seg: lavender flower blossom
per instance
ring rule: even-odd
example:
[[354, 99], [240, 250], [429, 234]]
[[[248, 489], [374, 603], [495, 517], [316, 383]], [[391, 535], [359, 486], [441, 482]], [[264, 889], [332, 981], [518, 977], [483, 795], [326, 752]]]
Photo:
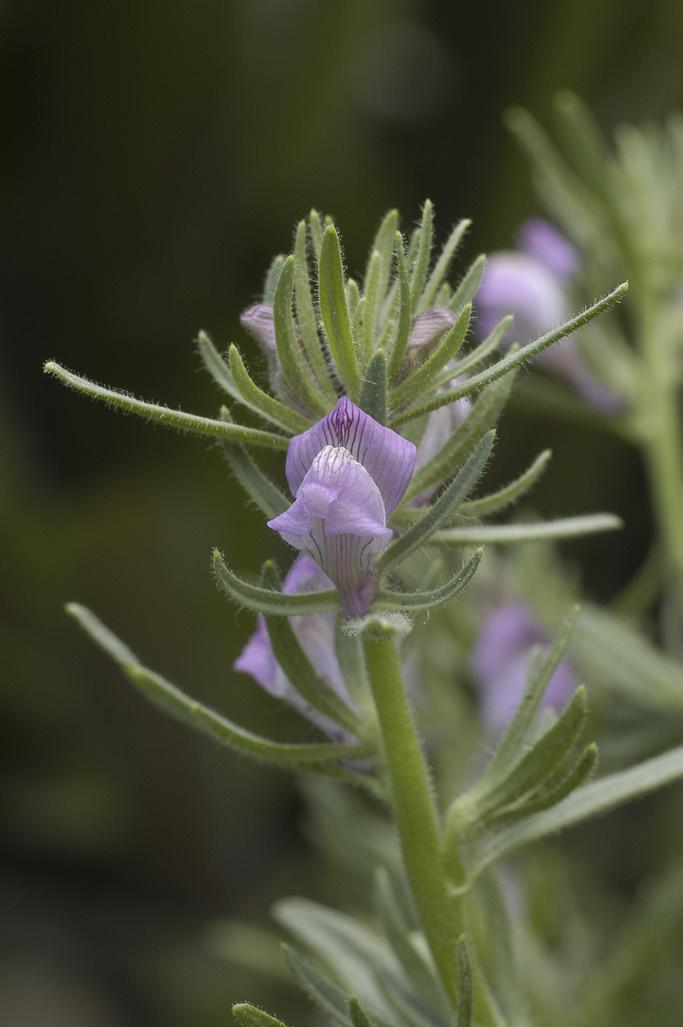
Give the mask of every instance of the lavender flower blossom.
[[246, 331], [258, 342], [266, 356], [270, 357], [276, 355], [276, 345], [273, 308], [265, 303], [257, 303], [246, 309], [240, 316], [240, 322]]
[[447, 308], [440, 307], [426, 309], [414, 319], [410, 331], [407, 344], [408, 351], [412, 351], [430, 346], [439, 340], [455, 323], [457, 319], [455, 314]]
[[[510, 601], [499, 606], [491, 612], [482, 627], [472, 655], [472, 672], [479, 691], [483, 721], [492, 735], [500, 734], [509, 721], [524, 692], [528, 669], [529, 650], [532, 646], [549, 644], [550, 640], [529, 609], [519, 601]], [[567, 660], [562, 660], [553, 673], [543, 699], [543, 705], [558, 708], [564, 705], [578, 684], [576, 674]]]
[[289, 543], [312, 557], [332, 581], [340, 593], [345, 611], [352, 616], [366, 613], [378, 588], [373, 564], [393, 535], [385, 520], [400, 501], [413, 474], [416, 450], [413, 444], [374, 420], [346, 397], [342, 397], [330, 413], [307, 431], [290, 439], [286, 462], [286, 476], [295, 500], [288, 510], [267, 523]]
[[[503, 316], [513, 313], [514, 321], [511, 331], [517, 341], [526, 343], [568, 320], [570, 315], [567, 291], [568, 284], [578, 268], [578, 255], [571, 243], [549, 223], [541, 219], [535, 219], [522, 226], [518, 250], [495, 253], [490, 257], [477, 297], [479, 332], [485, 337]], [[540, 366], [570, 383], [589, 404], [606, 413], [614, 413], [624, 405], [622, 399], [599, 381], [585, 364], [573, 340], [567, 337], [545, 350], [536, 358]]]
[[[287, 702], [311, 721], [335, 742], [347, 742], [351, 740], [347, 732], [332, 720], [311, 707], [293, 686], [276, 661], [270, 642], [264, 618], [259, 614], [256, 630], [233, 665], [235, 670], [247, 673], [272, 695]], [[310, 616], [292, 617], [291, 626], [303, 650], [320, 675], [334, 692], [351, 707], [353, 706], [335, 655], [335, 614], [332, 612]], [[328, 589], [332, 583], [312, 559], [303, 554], [294, 562], [283, 583], [283, 591], [290, 594]]]

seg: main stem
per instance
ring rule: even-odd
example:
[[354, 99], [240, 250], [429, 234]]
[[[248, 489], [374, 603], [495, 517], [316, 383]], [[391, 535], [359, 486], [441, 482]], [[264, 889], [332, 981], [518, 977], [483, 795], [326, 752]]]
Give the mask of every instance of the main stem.
[[441, 856], [439, 824], [428, 772], [405, 691], [394, 636], [379, 638], [364, 638], [364, 648], [368, 675], [377, 712], [383, 743], [385, 767], [389, 782], [393, 816], [398, 830], [403, 859], [422, 927], [439, 974], [454, 1007], [456, 1003], [456, 940], [461, 930], [457, 906], [449, 894], [447, 879]]

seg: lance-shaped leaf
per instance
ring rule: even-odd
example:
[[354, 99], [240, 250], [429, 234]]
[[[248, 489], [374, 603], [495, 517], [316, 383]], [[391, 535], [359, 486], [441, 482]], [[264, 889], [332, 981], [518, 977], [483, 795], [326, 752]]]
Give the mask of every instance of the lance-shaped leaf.
[[288, 1027], [282, 1021], [259, 1008], [248, 1003], [239, 1003], [232, 1006], [232, 1011], [233, 1015], [241, 1027]]
[[604, 814], [616, 807], [683, 778], [683, 746], [679, 746], [663, 754], [642, 762], [626, 770], [603, 777], [577, 788], [557, 805], [529, 817], [486, 838], [478, 849], [471, 866], [469, 880], [470, 885], [492, 863], [520, 848], [582, 822], [594, 816]]
[[408, 528], [379, 555], [378, 566], [383, 570], [403, 559], [430, 539], [442, 524], [457, 508], [476, 484], [490, 455], [496, 432], [492, 431], [487, 433], [477, 446], [475, 450], [439, 497], [426, 509], [422, 517]]
[[262, 303], [272, 307], [274, 303], [277, 287], [284, 263], [285, 259], [285, 254], [278, 254], [273, 259], [270, 265], [265, 278]]
[[457, 939], [458, 991], [458, 1027], [471, 1027], [472, 1022], [473, 994], [472, 975], [467, 944], [464, 934]]
[[241, 402], [257, 414], [289, 433], [298, 433], [310, 426], [310, 420], [264, 391], [252, 379], [235, 345], [231, 345], [229, 349], [229, 365], [230, 373]]
[[319, 298], [321, 314], [331, 355], [339, 376], [352, 398], [357, 398], [360, 387], [360, 377], [345, 294], [344, 277], [339, 240], [335, 227], [331, 224], [324, 230], [319, 261]]
[[[270, 479], [256, 463], [244, 447], [234, 443], [223, 443], [223, 453], [227, 462], [235, 476], [248, 495], [257, 505], [267, 517], [272, 518], [284, 511], [289, 505], [289, 499]], [[229, 423], [233, 420], [227, 407], [221, 407], [221, 419]]]
[[462, 219], [453, 229], [439, 256], [426, 285], [416, 309], [417, 314], [431, 306], [447, 274], [453, 258], [466, 232], [472, 223], [469, 219]]
[[375, 420], [383, 426], [386, 422], [386, 407], [387, 373], [385, 354], [380, 350], [375, 354], [370, 362], [364, 375], [362, 389], [358, 405]]
[[472, 311], [472, 307], [468, 304], [459, 315], [457, 320], [431, 355], [401, 383], [392, 390], [391, 399], [392, 407], [396, 408], [415, 398], [425, 391], [439, 371], [447, 365], [455, 356], [463, 344], [468, 330]]
[[395, 239], [395, 249], [398, 278], [398, 290], [399, 316], [395, 339], [391, 348], [390, 373], [392, 377], [396, 376], [402, 366], [405, 355], [410, 332], [412, 313], [409, 282], [402, 234], [397, 231]]
[[510, 314], [500, 320], [486, 337], [469, 353], [456, 361], [452, 367], [448, 369], [448, 377], [445, 372], [438, 378], [436, 383], [439, 387], [446, 386], [456, 378], [460, 378], [485, 361], [499, 346], [501, 341], [505, 336], [514, 319]]
[[514, 380], [514, 373], [484, 390], [463, 421], [441, 448], [421, 467], [415, 473], [406, 494], [407, 501], [420, 495], [426, 489], [444, 480], [454, 467], [460, 466], [486, 432], [495, 426], [509, 397]]
[[411, 306], [415, 309], [423, 291], [430, 261], [433, 238], [433, 206], [430, 200], [425, 200], [419, 231], [419, 239], [415, 258], [410, 277], [410, 286]]
[[366, 1013], [355, 996], [352, 996], [349, 1001], [349, 1013], [353, 1027], [375, 1027], [374, 1022], [370, 1016]]
[[435, 397], [426, 403], [394, 418], [392, 424], [397, 425], [428, 413], [480, 389], [520, 366], [554, 343], [567, 336], [622, 300], [628, 289], [628, 283], [624, 282], [607, 295], [590, 306], [566, 323], [500, 359], [490, 367], [473, 376], [463, 383]]
[[372, 256], [375, 252], [380, 255], [381, 263], [381, 269], [377, 286], [378, 295], [381, 301], [386, 292], [390, 276], [393, 257], [394, 241], [398, 223], [399, 212], [395, 209], [391, 209], [384, 216], [378, 228], [370, 250], [370, 258], [366, 272], [364, 290], [367, 294]]
[[485, 254], [480, 254], [471, 264], [455, 291], [448, 304], [449, 309], [457, 313], [467, 304], [472, 302], [481, 282], [486, 265], [486, 258]]
[[273, 313], [277, 354], [284, 376], [294, 392], [306, 408], [318, 413], [324, 413], [329, 407], [324, 397], [314, 385], [298, 339], [292, 311], [294, 280], [294, 257], [290, 256], [285, 260], [276, 290]]
[[[287, 618], [269, 615], [264, 615], [265, 624], [275, 658], [289, 681], [303, 699], [322, 714], [356, 735], [361, 731], [362, 725], [359, 717], [348, 704], [335, 693], [329, 683], [319, 675], [307, 656]], [[268, 562], [264, 566], [262, 573], [262, 582], [264, 587], [278, 592], [280, 588], [280, 580], [272, 563]]]
[[217, 384], [231, 397], [241, 402], [241, 396], [235, 385], [227, 364], [206, 332], [200, 331], [197, 337], [197, 347], [204, 366]]
[[112, 407], [141, 417], [152, 422], [184, 432], [273, 449], [286, 450], [288, 445], [286, 437], [269, 432], [199, 416], [141, 400], [127, 394], [106, 388], [68, 371], [53, 361], [48, 361], [44, 366], [45, 372], [55, 377], [63, 384], [91, 398], [99, 400]]
[[328, 368], [322, 343], [318, 331], [317, 316], [312, 295], [309, 277], [309, 266], [307, 256], [307, 234], [305, 221], [300, 221], [297, 227], [294, 251], [294, 284], [295, 306], [303, 350], [317, 382], [323, 391], [328, 402], [333, 403], [336, 398], [336, 392]]
[[151, 702], [160, 707], [171, 716], [233, 749], [261, 761], [292, 769], [316, 769], [325, 762], [356, 758], [364, 754], [363, 748], [356, 745], [339, 745], [331, 743], [290, 744], [270, 741], [243, 728], [190, 697], [161, 676], [142, 665], [133, 652], [122, 642], [91, 612], [78, 604], [67, 605], [67, 610], [85, 631], [121, 668], [132, 684]]
[[375, 340], [380, 300], [380, 289], [383, 267], [383, 257], [376, 249], [371, 255], [366, 276], [364, 292], [364, 302], [361, 339], [365, 364], [370, 360], [375, 347]]
[[617, 530], [624, 525], [616, 515], [600, 513], [596, 514], [557, 519], [551, 521], [532, 523], [517, 523], [506, 525], [483, 525], [471, 527], [447, 528], [436, 533], [427, 541], [431, 544], [446, 544], [450, 546], [522, 543], [574, 538], [589, 534]]
[[522, 474], [507, 485], [481, 498], [467, 501], [461, 506], [460, 511], [463, 516], [480, 517], [486, 517], [499, 512], [515, 503], [530, 491], [544, 472], [552, 455], [551, 450], [543, 450]]
[[316, 262], [318, 262], [322, 243], [323, 226], [319, 212], [315, 209], [311, 209], [308, 220], [311, 242]]
[[400, 592], [384, 589], [379, 591], [373, 605], [374, 609], [397, 610], [405, 610], [417, 612], [430, 610], [439, 608], [452, 600], [464, 591], [477, 569], [484, 552], [484, 548], [479, 548], [461, 567], [446, 584], [433, 589], [419, 592]]
[[580, 753], [573, 750], [530, 792], [512, 803], [496, 808], [487, 819], [487, 828], [491, 830], [500, 829], [501, 826], [513, 823], [555, 805], [594, 775], [598, 762], [598, 747], [596, 743], [590, 743]]
[[309, 960], [288, 946], [283, 946], [289, 968], [296, 983], [325, 1016], [329, 1016], [337, 1023], [347, 1027], [353, 1027], [349, 1009], [350, 998], [342, 988], [320, 970]]
[[218, 587], [223, 591], [236, 603], [261, 613], [277, 616], [300, 616], [311, 615], [339, 608], [339, 596], [336, 590], [328, 590], [316, 592], [304, 592], [293, 594], [277, 592], [247, 582], [235, 575], [226, 565], [219, 550], [215, 548], [212, 555], [213, 571]]

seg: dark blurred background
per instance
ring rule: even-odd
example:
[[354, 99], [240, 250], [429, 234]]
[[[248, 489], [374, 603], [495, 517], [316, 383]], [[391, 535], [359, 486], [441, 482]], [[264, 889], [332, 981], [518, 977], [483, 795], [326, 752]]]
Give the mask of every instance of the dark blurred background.
[[[238, 312], [256, 298], [270, 256], [289, 247], [293, 224], [313, 205], [335, 214], [350, 268], [362, 268], [371, 231], [387, 206], [399, 206], [409, 226], [427, 195], [435, 201], [441, 238], [461, 215], [475, 219], [463, 258], [511, 244], [518, 222], [537, 210], [525, 163], [502, 127], [501, 113], [513, 101], [545, 118], [553, 91], [566, 85], [584, 95], [603, 124], [661, 116], [682, 103], [683, 8], [678, 0], [460, 4], [371, 0], [204, 0], [200, 3], [0, 2], [4, 201], [0, 321], [1, 740], [0, 1021], [10, 1027], [118, 1027], [226, 1024], [230, 1002], [249, 997], [269, 1004], [260, 980], [219, 960], [206, 942], [206, 926], [217, 916], [264, 919], [271, 900], [283, 892], [326, 893], [298, 825], [301, 806], [294, 783], [216, 749], [145, 706], [66, 619], [62, 603], [75, 598], [94, 608], [153, 667], [250, 726], [284, 734], [289, 725], [250, 682], [229, 669], [254, 622], [217, 596], [208, 572], [209, 549], [220, 544], [245, 571], [276, 550], [272, 535], [248, 510], [211, 445], [159, 431], [86, 402], [41, 376], [41, 362], [50, 356], [101, 381], [192, 410], [212, 413], [219, 397], [199, 365], [192, 338], [204, 327], [223, 348], [232, 339], [250, 349], [239, 328]], [[551, 443], [557, 458], [535, 501], [548, 515], [611, 508], [628, 520], [623, 536], [573, 549], [590, 589], [602, 599], [619, 589], [647, 546], [650, 523], [638, 460], [623, 446], [513, 411], [507, 415], [500, 462]], [[294, 1014], [299, 1009], [283, 987], [278, 1009]]]

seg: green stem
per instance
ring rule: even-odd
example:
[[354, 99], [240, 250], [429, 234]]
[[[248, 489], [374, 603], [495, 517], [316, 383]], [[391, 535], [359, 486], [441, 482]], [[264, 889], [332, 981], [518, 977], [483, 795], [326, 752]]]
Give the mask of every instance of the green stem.
[[450, 896], [440, 848], [440, 830], [428, 770], [407, 700], [394, 637], [364, 638], [366, 665], [380, 726], [393, 815], [398, 830], [403, 859], [421, 923], [438, 972], [454, 1006], [456, 1002], [456, 941], [462, 929], [458, 907]]

